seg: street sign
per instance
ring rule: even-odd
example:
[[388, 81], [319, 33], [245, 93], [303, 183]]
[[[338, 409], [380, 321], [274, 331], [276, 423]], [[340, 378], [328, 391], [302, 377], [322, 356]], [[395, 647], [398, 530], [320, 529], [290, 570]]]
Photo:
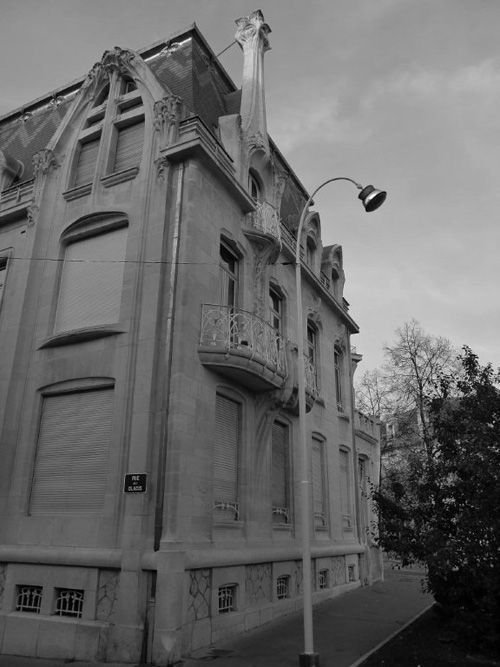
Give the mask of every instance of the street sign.
[[146, 490], [147, 478], [147, 474], [143, 473], [135, 473], [131, 474], [125, 474], [124, 487], [124, 493], [144, 493]]

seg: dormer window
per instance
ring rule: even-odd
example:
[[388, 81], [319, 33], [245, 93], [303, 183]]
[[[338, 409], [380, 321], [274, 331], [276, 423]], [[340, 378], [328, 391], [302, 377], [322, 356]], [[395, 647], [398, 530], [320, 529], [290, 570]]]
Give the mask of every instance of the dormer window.
[[76, 193], [68, 193], [68, 198], [88, 194], [92, 189], [96, 175], [101, 178], [101, 184], [107, 187], [135, 177], [139, 169], [142, 157], [144, 138], [144, 115], [143, 102], [136, 85], [130, 78], [122, 78], [116, 73], [111, 76], [110, 83], [105, 86], [97, 96], [94, 105], [88, 113], [84, 127], [80, 134], [70, 179], [70, 188], [79, 188]]

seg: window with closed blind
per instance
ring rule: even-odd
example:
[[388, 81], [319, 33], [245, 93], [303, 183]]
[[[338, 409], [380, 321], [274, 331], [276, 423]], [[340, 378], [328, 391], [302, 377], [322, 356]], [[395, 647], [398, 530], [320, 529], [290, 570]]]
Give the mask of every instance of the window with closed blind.
[[276, 421], [272, 427], [272, 460], [271, 483], [272, 514], [273, 524], [288, 524], [291, 520], [290, 495], [290, 461], [289, 430], [287, 425]]
[[221, 394], [216, 394], [215, 419], [215, 436], [213, 460], [213, 499], [214, 519], [224, 521], [239, 520], [240, 516], [239, 489], [239, 453], [241, 437], [241, 404]]
[[80, 142], [78, 148], [75, 166], [73, 173], [73, 187], [78, 187], [89, 184], [93, 182], [97, 161], [100, 139], [100, 135]]
[[97, 389], [50, 395], [43, 397], [30, 500], [30, 515], [74, 514], [98, 514], [102, 511], [108, 478], [108, 461], [112, 422], [113, 398], [113, 388], [109, 386]]
[[312, 442], [312, 476], [313, 498], [313, 513], [315, 529], [320, 530], [325, 529], [328, 523], [327, 518], [326, 478], [325, 463], [324, 441], [317, 437], [313, 437]]
[[144, 141], [144, 114], [143, 101], [136, 84], [126, 77], [122, 77], [118, 72], [113, 72], [107, 85], [97, 95], [95, 103], [89, 110], [80, 134], [72, 168], [69, 186], [71, 190], [64, 194], [69, 199], [85, 195], [89, 193], [97, 176], [105, 188], [135, 177], [140, 167]]
[[144, 120], [140, 119], [136, 123], [117, 128], [115, 153], [111, 171], [116, 172], [139, 166], [141, 160], [144, 135]]
[[70, 234], [62, 240], [65, 242], [64, 260], [61, 271], [59, 291], [55, 322], [55, 333], [88, 327], [117, 323], [120, 318], [120, 310], [127, 238], [127, 228], [124, 221], [119, 221], [120, 226], [92, 227], [93, 235], [83, 236], [85, 230], [80, 230], [80, 234]]

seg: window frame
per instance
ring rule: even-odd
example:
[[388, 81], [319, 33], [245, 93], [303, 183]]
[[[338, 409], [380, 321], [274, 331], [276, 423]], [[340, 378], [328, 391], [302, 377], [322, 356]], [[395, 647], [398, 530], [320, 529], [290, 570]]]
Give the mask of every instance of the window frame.
[[[328, 497], [327, 460], [326, 443], [325, 439], [319, 434], [313, 433], [311, 440], [311, 465], [312, 469], [311, 476], [312, 485], [313, 525], [315, 531], [324, 531], [328, 530], [329, 524]], [[320, 482], [320, 489], [315, 482], [315, 474], [314, 476], [315, 464], [314, 460], [315, 452], [318, 452], [319, 460], [319, 478], [316, 480]], [[320, 507], [319, 512], [316, 507]], [[318, 518], [321, 523], [317, 523]]]
[[[218, 389], [215, 394], [214, 427], [212, 466], [212, 512], [214, 524], [231, 525], [241, 522], [242, 510], [241, 498], [242, 484], [241, 476], [242, 470], [242, 448], [244, 408], [243, 402], [240, 398]], [[218, 402], [218, 398], [235, 404], [237, 417], [236, 439], [233, 450], [235, 475], [234, 479], [230, 479], [229, 483], [234, 485], [234, 498], [228, 499], [216, 497], [217, 466], [217, 434], [218, 424], [217, 420]], [[226, 514], [219, 514], [224, 511]], [[225, 478], [222, 482], [226, 483]]]
[[[351, 451], [345, 446], [339, 447], [339, 469], [340, 483], [339, 487], [340, 497], [340, 502], [341, 524], [343, 533], [348, 533], [352, 535], [354, 531], [353, 516], [352, 480]], [[345, 460], [345, 466], [342, 464]]]
[[[292, 466], [291, 443], [291, 432], [290, 425], [284, 421], [277, 419], [272, 423], [271, 436], [271, 495], [272, 517], [273, 528], [288, 527], [293, 523], [292, 492]], [[283, 505], [275, 504], [273, 494], [275, 488], [274, 479], [274, 453], [276, 442], [274, 438], [274, 426], [282, 427], [284, 435], [284, 465], [282, 469], [283, 477], [281, 481], [284, 489], [285, 501]]]
[[[123, 315], [123, 304], [128, 238], [128, 218], [121, 214], [99, 214], [83, 218], [70, 225], [62, 234], [60, 238], [60, 259], [52, 318], [52, 334], [44, 346], [49, 346], [63, 342], [67, 336], [72, 336], [81, 331], [84, 337], [104, 335], [121, 331], [121, 323]], [[119, 299], [115, 306], [118, 316], [116, 320], [107, 322], [59, 329], [58, 324], [58, 314], [62, 304], [61, 299], [61, 293], [65, 272], [66, 255], [69, 247], [73, 245], [91, 238], [102, 236], [119, 230], [124, 230], [125, 237], [124, 241], [123, 264], [121, 278], [121, 286]]]
[[344, 393], [344, 384], [345, 380], [344, 369], [344, 358], [345, 356], [342, 349], [338, 345], [334, 345], [334, 364], [335, 386], [336, 407], [338, 412], [342, 414], [345, 414]]

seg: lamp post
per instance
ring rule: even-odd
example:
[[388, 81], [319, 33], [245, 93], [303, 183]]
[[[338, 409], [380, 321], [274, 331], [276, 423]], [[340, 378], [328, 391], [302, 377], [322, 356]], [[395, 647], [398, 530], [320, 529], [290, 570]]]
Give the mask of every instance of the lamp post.
[[312, 612], [311, 550], [311, 498], [309, 472], [309, 451], [307, 443], [306, 417], [305, 370], [303, 327], [301, 263], [300, 252], [302, 230], [309, 206], [317, 192], [326, 185], [332, 182], [340, 180], [346, 180], [354, 184], [360, 191], [358, 197], [362, 202], [367, 212], [375, 211], [386, 199], [387, 193], [376, 189], [371, 184], [364, 187], [352, 179], [345, 177], [336, 177], [327, 180], [317, 187], [307, 201], [302, 211], [297, 232], [295, 259], [295, 265], [297, 309], [298, 391], [301, 463], [300, 467], [301, 475], [301, 515], [302, 537], [303, 601], [304, 636], [304, 651], [299, 656], [299, 667], [319, 667], [319, 654], [314, 652]]

